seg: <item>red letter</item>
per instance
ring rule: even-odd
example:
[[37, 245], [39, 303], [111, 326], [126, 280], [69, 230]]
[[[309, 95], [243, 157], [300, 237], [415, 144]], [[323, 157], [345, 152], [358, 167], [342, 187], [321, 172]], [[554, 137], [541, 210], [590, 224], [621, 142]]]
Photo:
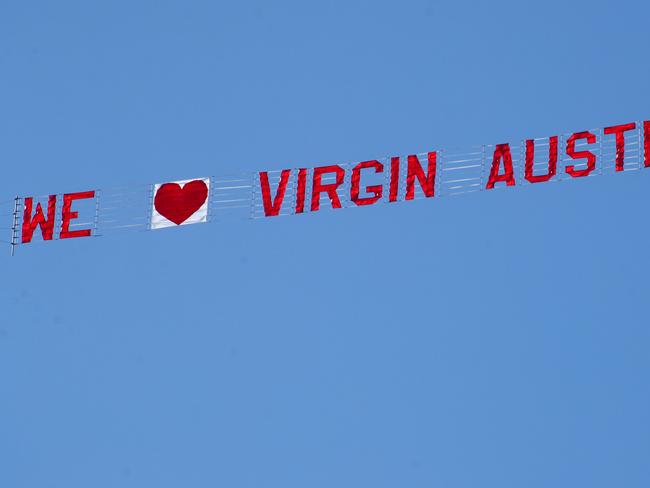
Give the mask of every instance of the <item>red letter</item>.
[[360, 186], [361, 169], [368, 168], [374, 168], [376, 173], [383, 173], [383, 165], [376, 160], [362, 162], [355, 166], [352, 173], [351, 200], [353, 202], [359, 206], [375, 204], [382, 196], [383, 190], [383, 186], [379, 185], [369, 186], [366, 187], [366, 192], [375, 194], [371, 197], [359, 198]]
[[[508, 186], [513, 186], [516, 184], [514, 174], [512, 158], [509, 144], [500, 144], [495, 147], [492, 166], [486, 189], [493, 189], [496, 182], [506, 182]], [[500, 163], [502, 159], [504, 163], [505, 174], [499, 175]]]
[[615, 134], [616, 138], [616, 172], [624, 171], [625, 142], [625, 132], [636, 129], [636, 122], [627, 124], [609, 127], [604, 129], [604, 133], [607, 135]]
[[265, 216], [278, 216], [280, 212], [285, 194], [288, 181], [290, 176], [291, 170], [287, 169], [282, 171], [277, 192], [272, 204], [271, 199], [269, 180], [267, 172], [259, 172], [260, 180]]
[[416, 155], [412, 155], [408, 156], [407, 180], [405, 200], [413, 200], [415, 191], [414, 182], [416, 177], [426, 197], [429, 198], [434, 197], [435, 193], [435, 182], [436, 170], [437, 152], [428, 152], [428, 168], [426, 178], [419, 160]]
[[575, 145], [577, 139], [587, 139], [588, 144], [592, 144], [596, 142], [596, 135], [586, 131], [584, 132], [575, 133], [567, 140], [567, 154], [573, 159], [587, 158], [587, 168], [583, 170], [575, 170], [575, 165], [568, 165], [564, 171], [573, 177], [583, 177], [587, 176], [595, 169], [596, 157], [591, 151], [583, 151], [575, 152]]
[[[311, 211], [317, 211], [320, 207], [320, 195], [323, 191], [327, 193], [331, 201], [332, 208], [341, 208], [340, 200], [336, 190], [344, 181], [345, 172], [344, 169], [337, 165], [332, 165], [330, 166], [319, 167], [314, 169], [314, 170], [311, 205]], [[321, 184], [322, 176], [324, 173], [336, 173], [336, 183], [328, 184]]]
[[22, 228], [22, 243], [27, 243], [31, 242], [34, 230], [39, 226], [42, 233], [43, 240], [52, 240], [54, 227], [56, 200], [56, 195], [50, 195], [48, 200], [47, 219], [45, 217], [40, 203], [37, 203], [36, 210], [33, 219], [31, 215], [33, 204], [33, 197], [28, 197], [24, 199], [24, 208]]
[[390, 182], [389, 201], [393, 202], [397, 201], [399, 180], [400, 161], [400, 157], [392, 157], [391, 160], [391, 177]]
[[71, 231], [69, 229], [71, 220], [78, 218], [78, 212], [71, 211], [72, 202], [75, 200], [94, 198], [96, 192], [92, 191], [85, 192], [81, 192], [69, 194], [65, 194], [63, 198], [62, 221], [62, 226], [60, 234], [60, 239], [84, 237], [90, 236], [92, 231], [90, 229]]
[[643, 146], [645, 149], [645, 167], [650, 169], [650, 120], [643, 123]]
[[546, 182], [556, 175], [557, 171], [558, 151], [558, 136], [552, 136], [549, 140], [549, 155], [548, 170], [545, 175], [534, 175], [534, 162], [535, 144], [534, 140], [526, 140], [526, 152], [525, 175], [526, 180], [532, 183]]
[[303, 168], [299, 169], [297, 187], [296, 202], [295, 214], [303, 213], [304, 211], [306, 184], [307, 169]]

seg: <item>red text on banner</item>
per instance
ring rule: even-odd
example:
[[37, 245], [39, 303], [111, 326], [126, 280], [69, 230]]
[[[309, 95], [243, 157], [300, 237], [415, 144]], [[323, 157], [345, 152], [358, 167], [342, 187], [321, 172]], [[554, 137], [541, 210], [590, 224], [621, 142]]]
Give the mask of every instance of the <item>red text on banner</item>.
[[[57, 199], [56, 195], [50, 195], [48, 199], [47, 212], [47, 218], [44, 214], [40, 203], [37, 203], [36, 208], [32, 216], [33, 204], [33, 197], [28, 197], [24, 198], [24, 208], [22, 228], [22, 243], [28, 243], [32, 241], [33, 234], [37, 226], [40, 227], [43, 240], [52, 240], [54, 237], [54, 231], [56, 207]], [[84, 192], [70, 193], [63, 195], [63, 203], [61, 215], [61, 227], [59, 235], [60, 239], [87, 237], [92, 234], [92, 230], [88, 229], [70, 230], [71, 222], [78, 218], [78, 212], [72, 210], [72, 204], [75, 200], [90, 199], [95, 197], [95, 191], [88, 191]]]
[[407, 157], [408, 165], [407, 174], [406, 195], [405, 200], [414, 200], [415, 188], [414, 184], [416, 177], [426, 197], [431, 199], [435, 194], [435, 184], [437, 157], [437, 152], [429, 152], [427, 156], [428, 164], [426, 176], [417, 155], [411, 155]]
[[374, 195], [372, 197], [359, 198], [360, 191], [361, 169], [374, 168], [375, 173], [383, 173], [384, 167], [378, 160], [372, 160], [359, 163], [353, 168], [350, 195], [350, 200], [358, 206], [371, 205], [381, 199], [383, 192], [383, 187], [380, 185], [367, 186], [365, 191]]
[[299, 214], [304, 212], [306, 190], [307, 180], [307, 168], [300, 168], [298, 174], [298, 178], [296, 194], [296, 204], [295, 213]]
[[624, 171], [625, 151], [625, 132], [636, 129], [636, 123], [630, 123], [628, 124], [620, 125], [608, 127], [603, 130], [606, 135], [610, 135], [614, 134], [616, 138], [616, 172]]
[[546, 173], [542, 175], [534, 175], [535, 141], [531, 139], [526, 141], [525, 177], [528, 182], [535, 183], [546, 182], [556, 175], [557, 171], [558, 151], [558, 136], [553, 136], [549, 138], [549, 153], [548, 168]]
[[[337, 191], [338, 187], [342, 185], [345, 177], [345, 170], [338, 165], [329, 165], [331, 166], [318, 167], [314, 169], [311, 205], [311, 212], [320, 210], [320, 193], [327, 193], [331, 202], [332, 208], [341, 208], [341, 203]], [[336, 177], [336, 183], [322, 184], [322, 176], [329, 173], [334, 173]]]
[[279, 181], [277, 192], [272, 202], [271, 198], [270, 185], [269, 183], [268, 172], [259, 172], [264, 210], [266, 216], [279, 216], [284, 198], [291, 171], [292, 170], [286, 169], [281, 172], [280, 183]]
[[574, 165], [568, 165], [565, 169], [566, 173], [575, 178], [588, 176], [595, 168], [596, 162], [596, 155], [589, 151], [576, 151], [575, 147], [578, 140], [582, 139], [586, 139], [589, 144], [594, 144], [596, 141], [596, 136], [590, 132], [586, 131], [578, 132], [571, 135], [567, 141], [567, 155], [573, 159], [578, 159], [587, 158], [587, 168], [580, 170], [576, 170]]
[[399, 182], [400, 162], [400, 157], [391, 157], [391, 174], [390, 179], [389, 198], [389, 202], [393, 202], [397, 201], [398, 197]]
[[[497, 182], [506, 182], [507, 186], [513, 186], [516, 184], [514, 174], [513, 164], [511, 152], [509, 144], [498, 144], [495, 148], [492, 165], [489, 178], [485, 189], [493, 189]], [[503, 161], [504, 169], [504, 173], [500, 174], [501, 161]]]
[[56, 203], [56, 195], [50, 195], [48, 199], [47, 212], [47, 217], [45, 217], [41, 204], [37, 203], [34, 215], [32, 217], [33, 201], [33, 197], [26, 197], [24, 200], [24, 207], [22, 229], [22, 243], [29, 243], [32, 239], [34, 231], [38, 225], [41, 230], [43, 240], [53, 240]]
[[63, 199], [62, 220], [62, 225], [60, 235], [60, 239], [86, 237], [90, 236], [92, 232], [91, 229], [86, 229], [71, 231], [69, 229], [71, 221], [78, 218], [78, 212], [71, 210], [72, 204], [73, 201], [83, 199], [90, 199], [95, 197], [95, 191], [88, 191], [86, 192], [82, 192], [65, 194]]
[[650, 121], [645, 121], [644, 124], [644, 167], [650, 167]]

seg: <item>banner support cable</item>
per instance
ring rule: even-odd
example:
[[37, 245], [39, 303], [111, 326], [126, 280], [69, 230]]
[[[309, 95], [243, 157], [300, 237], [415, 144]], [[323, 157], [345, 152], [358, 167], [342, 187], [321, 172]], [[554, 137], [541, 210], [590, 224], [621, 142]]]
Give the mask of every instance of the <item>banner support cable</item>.
[[17, 195], [14, 200], [13, 222], [12, 226], [11, 249], [11, 256], [13, 257], [15, 254], [15, 249], [17, 245], [17, 238], [18, 212], [19, 200], [21, 199]]

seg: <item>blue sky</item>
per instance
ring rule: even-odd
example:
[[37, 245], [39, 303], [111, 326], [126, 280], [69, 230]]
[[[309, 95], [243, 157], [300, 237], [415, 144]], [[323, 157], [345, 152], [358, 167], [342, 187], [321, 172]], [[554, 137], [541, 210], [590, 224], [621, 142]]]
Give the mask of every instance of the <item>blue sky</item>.
[[[0, 486], [22, 487], [396, 487], [490, 488], [572, 486], [641, 488], [650, 484], [650, 420], [648, 300], [648, 174], [607, 177], [438, 200], [254, 222], [244, 221], [24, 246], [15, 258], [0, 257], [4, 278], [0, 327]], [[1, 200], [20, 194], [35, 194], [360, 160], [447, 147], [506, 142], [648, 118], [647, 20], [650, 9], [644, 2], [366, 2], [273, 2], [143, 1], [85, 2], [7, 2], [0, 7]]]

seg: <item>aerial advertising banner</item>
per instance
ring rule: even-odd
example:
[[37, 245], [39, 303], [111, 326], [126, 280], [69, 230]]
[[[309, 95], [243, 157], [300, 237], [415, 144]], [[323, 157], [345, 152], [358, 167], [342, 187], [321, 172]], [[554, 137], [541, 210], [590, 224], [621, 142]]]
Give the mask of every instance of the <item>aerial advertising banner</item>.
[[438, 149], [423, 153], [369, 160], [360, 162], [262, 171], [257, 173], [231, 176], [212, 176], [111, 189], [89, 189], [77, 192], [19, 196], [0, 203], [0, 212], [10, 223], [11, 249], [34, 242], [100, 236], [123, 230], [153, 230], [219, 221], [231, 217], [256, 219], [318, 212], [326, 208], [337, 209], [442, 197], [511, 187], [572, 180], [619, 172], [635, 171], [650, 167], [650, 120], [511, 143], [477, 146], [461, 150]]

